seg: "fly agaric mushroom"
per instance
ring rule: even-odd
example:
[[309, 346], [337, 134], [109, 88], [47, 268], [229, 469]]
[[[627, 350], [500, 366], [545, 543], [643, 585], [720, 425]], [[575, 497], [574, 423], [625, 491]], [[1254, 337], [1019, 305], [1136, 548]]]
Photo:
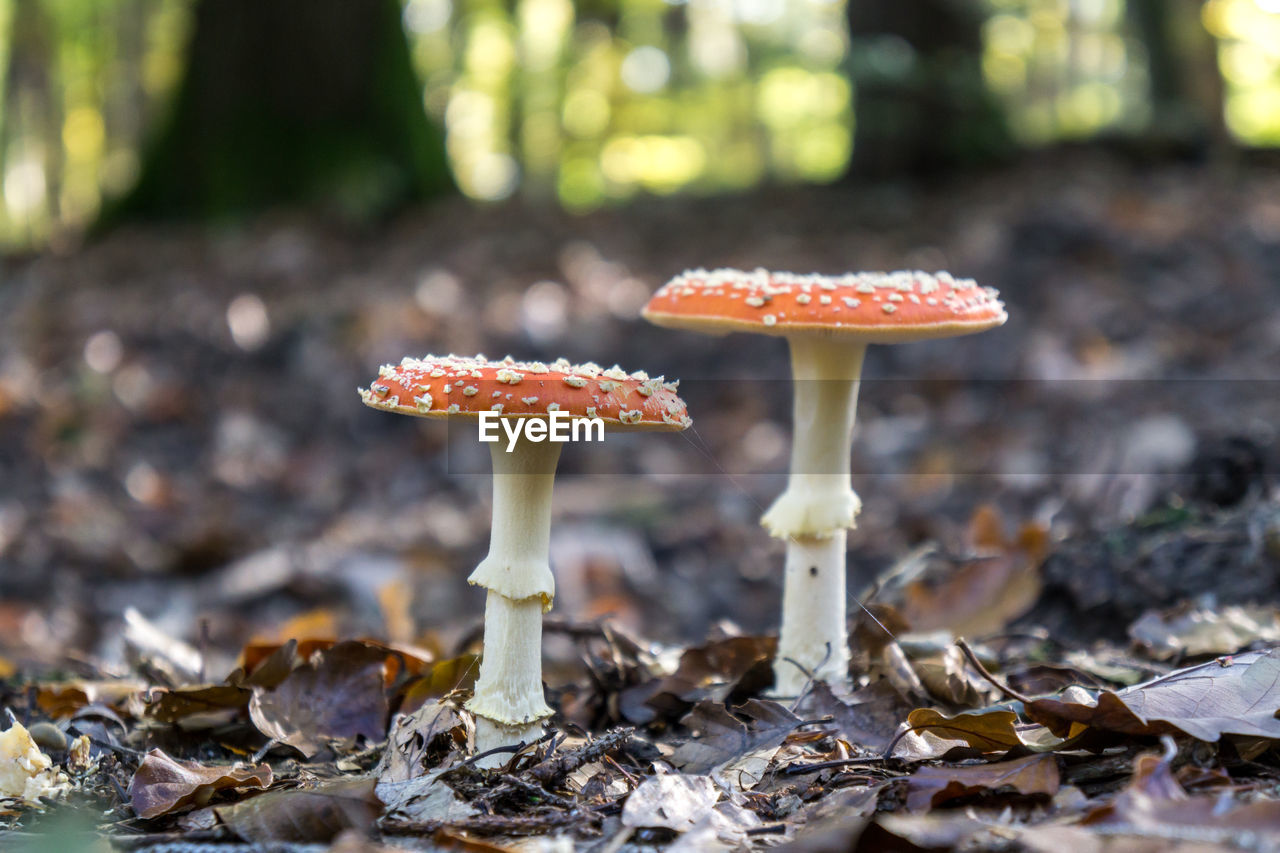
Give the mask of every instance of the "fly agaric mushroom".
[[776, 693], [785, 697], [799, 694], [811, 678], [847, 688], [849, 655], [846, 620], [845, 531], [853, 526], [861, 504], [850, 483], [851, 440], [861, 369], [867, 344], [894, 343], [978, 332], [1003, 324], [1008, 317], [996, 291], [943, 272], [871, 272], [833, 276], [700, 269], [683, 273], [656, 292], [643, 311], [645, 318], [658, 325], [717, 334], [742, 331], [786, 337], [790, 345], [794, 381], [794, 436], [788, 486], [761, 519], [771, 536], [787, 540], [782, 624], [774, 668]]
[[469, 583], [487, 588], [482, 660], [474, 694], [465, 706], [476, 715], [476, 751], [537, 738], [551, 712], [544, 699], [541, 672], [541, 614], [552, 606], [554, 582], [549, 563], [551, 494], [562, 443], [548, 439], [549, 428], [563, 418], [598, 418], [606, 429], [679, 431], [691, 424], [684, 402], [676, 395], [677, 382], [586, 364], [493, 361], [449, 355], [404, 360], [398, 365], [385, 365], [368, 390], [360, 389], [361, 401], [374, 408], [418, 417], [482, 421], [485, 413], [497, 413], [504, 424], [490, 446], [493, 464], [493, 511], [490, 552], [469, 577]]

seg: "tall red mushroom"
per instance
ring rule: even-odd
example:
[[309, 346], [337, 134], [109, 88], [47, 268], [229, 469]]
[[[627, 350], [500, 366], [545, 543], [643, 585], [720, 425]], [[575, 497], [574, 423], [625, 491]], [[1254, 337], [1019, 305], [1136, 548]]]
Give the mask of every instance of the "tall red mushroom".
[[943, 272], [869, 272], [832, 276], [724, 269], [698, 270], [682, 273], [659, 290], [644, 309], [644, 317], [658, 325], [716, 334], [743, 331], [785, 337], [790, 343], [794, 384], [794, 435], [788, 486], [761, 519], [769, 534], [787, 541], [782, 625], [775, 667], [775, 690], [781, 695], [797, 695], [811, 678], [847, 687], [849, 655], [846, 621], [845, 530], [853, 526], [861, 504], [850, 483], [851, 439], [863, 358], [867, 344], [894, 343], [979, 332], [1002, 324], [1008, 318], [996, 291]]
[[484, 421], [495, 415], [502, 424], [497, 441], [490, 444], [493, 467], [493, 519], [489, 553], [467, 580], [487, 589], [482, 661], [474, 695], [466, 705], [476, 716], [476, 750], [535, 739], [552, 712], [544, 700], [541, 673], [541, 614], [552, 606], [554, 581], [549, 562], [551, 494], [562, 443], [550, 439], [556, 422], [568, 418], [600, 419], [604, 429], [678, 431], [691, 424], [685, 404], [676, 393], [676, 382], [589, 364], [493, 361], [449, 355], [404, 360], [398, 365], [384, 366], [368, 389], [359, 390], [362, 401], [373, 408], [420, 417]]

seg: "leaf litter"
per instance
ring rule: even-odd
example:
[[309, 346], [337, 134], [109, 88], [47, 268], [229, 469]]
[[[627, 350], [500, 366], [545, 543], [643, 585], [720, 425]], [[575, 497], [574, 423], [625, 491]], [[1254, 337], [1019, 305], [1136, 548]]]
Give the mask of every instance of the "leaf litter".
[[[643, 475], [624, 498], [569, 479], [556, 497], [570, 510], [654, 520], [632, 538], [656, 559], [579, 558], [577, 602], [547, 621], [548, 699], [558, 712], [548, 736], [486, 771], [469, 764], [472, 722], [463, 708], [478, 665], [458, 572], [482, 549], [484, 506], [457, 477], [405, 464], [405, 446], [441, 447], [411, 427], [340, 419], [317, 382], [390, 356], [387, 341], [438, 339], [442, 348], [524, 347], [519, 282], [558, 282], [582, 295], [563, 318], [570, 337], [609, 327], [625, 363], [670, 341], [602, 309], [664, 277], [643, 246], [672, 244], [701, 259], [708, 244], [741, 245], [744, 223], [690, 208], [631, 229], [602, 227], [588, 239], [541, 222], [526, 241], [495, 238], [466, 213], [400, 232], [390, 253], [287, 223], [224, 238], [137, 236], [70, 256], [17, 265], [15, 278], [41, 297], [4, 313], [13, 348], [0, 363], [0, 429], [34, 451], [3, 463], [15, 491], [0, 502], [0, 691], [43, 757], [8, 760], [0, 770], [55, 774], [56, 785], [25, 800], [0, 799], [0, 825], [20, 840], [75, 811], [124, 850], [245, 843], [373, 849], [836, 849], [1273, 849], [1280, 771], [1274, 682], [1280, 515], [1266, 472], [1275, 448], [1262, 433], [1215, 442], [1225, 428], [1277, 421], [1274, 394], [1230, 395], [1239, 383], [1204, 383], [1192, 401], [1145, 386], [1091, 405], [1062, 404], [1064, 382], [947, 391], [954, 428], [943, 443], [869, 425], [858, 451], [881, 469], [931, 475], [880, 479], [852, 546], [859, 566], [889, 566], [853, 617], [855, 689], [845, 696], [818, 684], [794, 703], [769, 696], [777, 567], [749, 512], [712, 488], [656, 487]], [[1000, 343], [968, 342], [988, 368], [1018, 351], [1034, 376], [1125, 377], [1124, 369], [1207, 364], [1220, 353], [1267, 364], [1275, 304], [1275, 178], [1228, 199], [1252, 224], [1237, 230], [1191, 174], [1160, 186], [1108, 170], [1087, 190], [1107, 203], [1076, 203], [1066, 223], [1043, 175], [970, 189], [958, 218], [927, 204], [897, 227], [855, 234], [799, 204], [753, 212], [748, 220], [797, 266], [845, 268], [853, 257], [902, 258], [940, 241], [943, 255], [1026, 279], [1073, 283], [1017, 292], [1025, 322]], [[228, 351], [217, 335], [175, 326], [165, 314], [178, 279], [199, 283], [176, 295], [221, 309], [247, 281], [260, 281], [283, 359]], [[1129, 419], [1168, 410], [1203, 442], [1180, 475], [1069, 477], [1137, 435]], [[1167, 259], [1165, 335], [1112, 335], [1101, 311], [1129, 305], [1154, 253]], [[1048, 472], [1037, 485], [974, 486], [964, 462], [1013, 449]], [[107, 325], [121, 338], [127, 357], [116, 375], [84, 377], [82, 342]], [[1238, 298], [1210, 301], [1178, 284], [1230, 255]], [[724, 422], [786, 424], [786, 400], [750, 401], [722, 416]], [[404, 280], [461, 294], [443, 316], [404, 296]], [[741, 434], [703, 429], [725, 459]], [[947, 377], [949, 357], [920, 353], [918, 364]], [[869, 409], [893, 418], [896, 403], [869, 389]], [[729, 339], [714, 357], [733, 364], [750, 353]], [[495, 246], [513, 274], [489, 276]], [[82, 283], [100, 278], [111, 288], [105, 302]], [[274, 272], [255, 258], [300, 257]], [[162, 276], [137, 258], [168, 258]], [[954, 641], [966, 634], [980, 668]], [[549, 238], [564, 250], [544, 265]], [[159, 595], [166, 609], [139, 612]]]

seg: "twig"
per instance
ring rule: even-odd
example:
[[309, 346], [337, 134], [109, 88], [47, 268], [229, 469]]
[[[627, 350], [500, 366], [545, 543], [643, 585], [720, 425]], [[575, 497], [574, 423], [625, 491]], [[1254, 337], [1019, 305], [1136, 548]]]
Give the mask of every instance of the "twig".
[[600, 758], [624, 746], [634, 736], [634, 729], [629, 727], [620, 727], [609, 731], [584, 745], [564, 753], [546, 758], [522, 773], [544, 787], [555, 784], [571, 773], [584, 765]]
[[537, 784], [519, 778], [513, 775], [504, 773], [500, 778], [505, 783], [531, 796], [544, 800], [549, 803], [568, 809], [574, 808], [575, 804], [571, 800], [549, 791]]
[[978, 672], [982, 677], [1008, 697], [1021, 702], [1025, 705], [1031, 703], [1033, 699], [1020, 693], [998, 680], [986, 668], [977, 657], [975, 653], [963, 638], [956, 638], [956, 645], [961, 651], [969, 662]]
[[478, 753], [459, 763], [445, 772], [451, 772], [463, 767], [472, 767], [478, 760], [494, 755], [508, 753], [517, 753], [532, 745], [540, 744], [551, 740], [556, 736], [556, 732], [551, 732], [530, 743], [522, 741], [512, 745], [503, 745]]
[[886, 756], [877, 757], [876, 756], [858, 758], [840, 759], [818, 762], [801, 763], [797, 762], [785, 766], [781, 771], [781, 775], [801, 775], [807, 773], [820, 771], [826, 769], [863, 765], [885, 764], [889, 762], [897, 762], [898, 759]]

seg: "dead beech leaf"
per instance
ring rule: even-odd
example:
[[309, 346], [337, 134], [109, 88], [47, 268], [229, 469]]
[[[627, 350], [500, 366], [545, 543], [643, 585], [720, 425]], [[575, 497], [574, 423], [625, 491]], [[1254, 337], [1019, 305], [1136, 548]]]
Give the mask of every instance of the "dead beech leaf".
[[445, 701], [424, 706], [411, 714], [399, 714], [395, 717], [377, 773], [380, 793], [382, 786], [403, 782], [422, 776], [445, 759], [452, 750], [464, 747], [468, 739], [469, 717], [459, 713], [455, 706]]
[[854, 744], [878, 751], [888, 745], [897, 730], [900, 720], [911, 710], [911, 706], [887, 679], [880, 679], [848, 695], [836, 695], [825, 682], [816, 682], [801, 703], [801, 713], [815, 718], [831, 715], [840, 737]]
[[995, 508], [984, 506], [976, 511], [971, 522], [971, 538], [979, 556], [947, 566], [941, 577], [932, 581], [921, 579], [911, 581], [902, 590], [901, 613], [915, 632], [947, 629], [959, 635], [980, 636], [998, 631], [1030, 609], [1038, 598], [1042, 587], [1039, 568], [1049, 550], [1048, 532], [1042, 525], [1027, 523], [1012, 540], [1004, 535], [1004, 524]]
[[920, 768], [906, 780], [907, 789], [906, 804], [910, 811], [924, 811], [950, 800], [982, 792], [1011, 788], [1019, 794], [1052, 796], [1059, 790], [1060, 776], [1056, 758], [1048, 753], [985, 765], [945, 766], [929, 766]]
[[402, 688], [399, 712], [403, 714], [413, 713], [430, 703], [459, 689], [472, 689], [478, 674], [479, 655], [466, 654], [438, 662], [431, 667], [429, 672], [411, 680]]
[[206, 766], [196, 762], [174, 759], [158, 749], [154, 749], [144, 757], [129, 786], [130, 802], [135, 812], [142, 818], [152, 818], [171, 813], [189, 806], [204, 806], [217, 791], [230, 788], [266, 788], [272, 783], [273, 775], [267, 763], [252, 767], [244, 765], [222, 766]]
[[707, 699], [700, 702], [680, 722], [694, 732], [693, 737], [676, 748], [669, 758], [672, 764], [689, 774], [708, 774], [755, 751], [780, 746], [801, 720], [780, 704], [772, 701], [752, 699], [733, 710], [748, 719], [745, 723], [720, 704]]
[[981, 752], [1004, 752], [1024, 744], [1016, 732], [1017, 714], [1008, 710], [991, 710], [967, 712], [948, 717], [934, 709], [914, 709], [907, 717], [908, 726], [916, 733], [928, 732], [948, 740], [958, 740]]
[[106, 705], [116, 711], [121, 711], [125, 700], [145, 690], [147, 686], [144, 682], [129, 680], [83, 680], [70, 682], [40, 685], [36, 692], [36, 703], [43, 712], [53, 719], [63, 719], [71, 716], [84, 707], [96, 704]]
[[293, 747], [309, 758], [319, 752], [327, 741], [362, 737], [374, 741], [381, 740], [386, 732], [388, 708], [384, 677], [386, 657], [382, 651], [358, 642], [345, 642], [315, 653], [310, 662], [293, 670], [285, 680], [272, 690], [255, 688], [249, 704], [250, 716], [255, 726], [266, 736]]
[[661, 716], [668, 719], [676, 719], [688, 711], [692, 705], [704, 699], [724, 702], [745, 686], [764, 688], [772, 677], [772, 661], [778, 641], [773, 637], [738, 636], [711, 641], [702, 646], [686, 649], [681, 655], [676, 671], [669, 675], [624, 691], [621, 703], [622, 715], [632, 723], [646, 724]]
[[1068, 690], [1081, 695], [1080, 701], [1054, 697], [1033, 700], [1025, 705], [1027, 715], [1060, 736], [1069, 736], [1084, 726], [1127, 734], [1142, 735], [1183, 733], [1207, 742], [1216, 742], [1224, 733], [1280, 740], [1280, 722], [1275, 716], [1280, 707], [1280, 648], [1222, 658], [1181, 670], [1117, 692], [1101, 691], [1095, 697], [1083, 690]]
[[315, 787], [273, 791], [229, 806], [221, 806], [216, 809], [219, 819], [243, 840], [256, 844], [268, 842], [302, 842], [327, 843], [348, 828], [367, 832], [380, 814], [381, 806], [374, 794], [374, 780], [370, 777], [329, 781]]
[[1215, 609], [1183, 607], [1168, 611], [1148, 611], [1128, 628], [1129, 636], [1156, 660], [1166, 660], [1182, 655], [1192, 657], [1228, 654], [1255, 643], [1264, 642], [1271, 643], [1280, 642], [1280, 611], [1270, 607], [1248, 606], [1223, 606]]
[[153, 692], [147, 708], [147, 715], [160, 722], [173, 723], [199, 716], [236, 714], [247, 708], [251, 693], [248, 689], [227, 684], [177, 688]]
[[[1193, 827], [1198, 840], [1228, 844], [1250, 849], [1274, 849], [1280, 841], [1280, 800], [1259, 800], [1230, 807], [1222, 796], [1189, 795], [1176, 779], [1167, 761], [1155, 753], [1137, 757], [1130, 784], [1107, 804], [1087, 814], [1081, 823], [1090, 826], [1123, 825], [1135, 835], [1149, 834], [1167, 838], [1172, 827]], [[1249, 837], [1247, 845], [1243, 843], [1246, 833]]]
[[427, 671], [432, 665], [433, 656], [427, 651], [407, 644], [389, 644], [370, 639], [360, 639], [340, 641], [332, 638], [315, 638], [300, 640], [291, 640], [281, 643], [249, 643], [241, 652], [241, 675], [252, 686], [275, 687], [299, 661], [308, 661], [318, 652], [349, 645], [365, 647], [373, 655], [379, 652], [386, 656], [385, 677], [389, 686], [403, 673], [414, 675]]
[[648, 827], [659, 827], [681, 832], [690, 830], [713, 811], [720, 797], [720, 792], [713, 779], [707, 775], [667, 773], [660, 770], [657, 774], [647, 778], [629, 795], [623, 809], [621, 819], [624, 826], [633, 828]]

